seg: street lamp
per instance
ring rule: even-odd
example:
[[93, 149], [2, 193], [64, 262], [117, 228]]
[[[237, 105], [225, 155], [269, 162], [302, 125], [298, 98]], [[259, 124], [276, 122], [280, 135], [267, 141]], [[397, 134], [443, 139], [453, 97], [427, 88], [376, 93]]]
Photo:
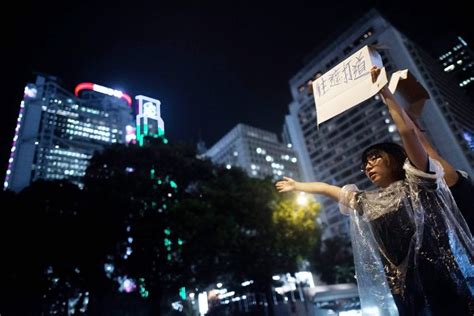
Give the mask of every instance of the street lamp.
[[308, 199], [307, 195], [303, 192], [300, 192], [298, 195], [298, 196], [296, 200], [297, 204], [301, 206], [304, 206], [308, 204]]

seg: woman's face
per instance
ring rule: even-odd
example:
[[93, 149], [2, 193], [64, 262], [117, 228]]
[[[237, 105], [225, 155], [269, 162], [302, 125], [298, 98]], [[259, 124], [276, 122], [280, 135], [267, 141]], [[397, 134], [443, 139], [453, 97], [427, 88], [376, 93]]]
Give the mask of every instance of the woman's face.
[[388, 155], [382, 152], [374, 152], [369, 154], [365, 163], [362, 167], [362, 170], [371, 181], [373, 183], [379, 187], [386, 187], [395, 181], [392, 170], [389, 165], [388, 160]]

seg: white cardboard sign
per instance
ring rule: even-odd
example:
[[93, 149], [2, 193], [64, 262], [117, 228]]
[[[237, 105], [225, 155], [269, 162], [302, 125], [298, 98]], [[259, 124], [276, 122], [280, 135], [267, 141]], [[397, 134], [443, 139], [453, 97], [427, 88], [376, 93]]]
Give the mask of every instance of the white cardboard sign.
[[[380, 55], [373, 49], [368, 46], [365, 46], [358, 51], [315, 80], [312, 84], [316, 108], [318, 125], [327, 120], [355, 106], [373, 96], [387, 83], [387, 77]], [[381, 71], [376, 82], [372, 82], [370, 71], [373, 66], [381, 67]]]

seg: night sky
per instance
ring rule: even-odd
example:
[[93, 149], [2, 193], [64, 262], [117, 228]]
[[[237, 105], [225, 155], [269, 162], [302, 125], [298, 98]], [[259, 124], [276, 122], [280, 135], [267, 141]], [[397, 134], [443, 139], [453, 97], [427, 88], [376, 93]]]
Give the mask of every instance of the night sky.
[[434, 52], [448, 36], [461, 35], [471, 46], [474, 42], [473, 16], [460, 1], [449, 1], [450, 7], [437, 5], [431, 1], [413, 6], [414, 1], [381, 2], [359, 1], [278, 1], [284, 3], [232, 1], [188, 1], [150, 1], [146, 4], [135, 1], [96, 1], [56, 2], [38, 1], [32, 3], [16, 1], [12, 10], [2, 9], [3, 65], [6, 70], [3, 80], [3, 124], [1, 124], [0, 171], [3, 179], [24, 86], [35, 79], [34, 71], [60, 77], [63, 86], [72, 92], [77, 83], [88, 81], [123, 91], [132, 96], [142, 94], [159, 99], [167, 136], [171, 141], [180, 140], [196, 143], [200, 135], [209, 147], [239, 122], [247, 123], [279, 134], [291, 99], [288, 84], [289, 79], [301, 69], [304, 60], [313, 50], [345, 29], [372, 7], [379, 9], [396, 27], [429, 51]]

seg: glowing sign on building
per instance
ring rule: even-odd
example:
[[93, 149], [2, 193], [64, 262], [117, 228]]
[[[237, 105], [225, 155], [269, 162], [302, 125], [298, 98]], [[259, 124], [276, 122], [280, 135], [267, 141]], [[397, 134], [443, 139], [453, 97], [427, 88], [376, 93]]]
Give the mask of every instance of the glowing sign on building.
[[121, 92], [123, 91], [116, 90], [102, 86], [97, 84], [85, 82], [86, 83], [81, 83], [76, 86], [75, 91], [75, 95], [78, 96], [79, 92], [83, 90], [92, 90], [101, 93], [116, 97], [118, 98], [122, 98], [126, 100], [129, 106], [133, 105], [132, 104], [132, 100], [130, 96], [125, 93]]
[[126, 133], [125, 137], [126, 141], [127, 144], [132, 143], [136, 143], [136, 127], [131, 125], [127, 125], [125, 131], [126, 129]]
[[134, 98], [138, 101], [138, 113], [136, 117], [136, 127], [137, 139], [140, 145], [143, 145], [143, 138], [146, 136], [158, 137], [164, 135], [164, 122], [160, 116], [160, 106], [161, 102], [159, 100], [150, 98], [142, 95], [139, 95]]

